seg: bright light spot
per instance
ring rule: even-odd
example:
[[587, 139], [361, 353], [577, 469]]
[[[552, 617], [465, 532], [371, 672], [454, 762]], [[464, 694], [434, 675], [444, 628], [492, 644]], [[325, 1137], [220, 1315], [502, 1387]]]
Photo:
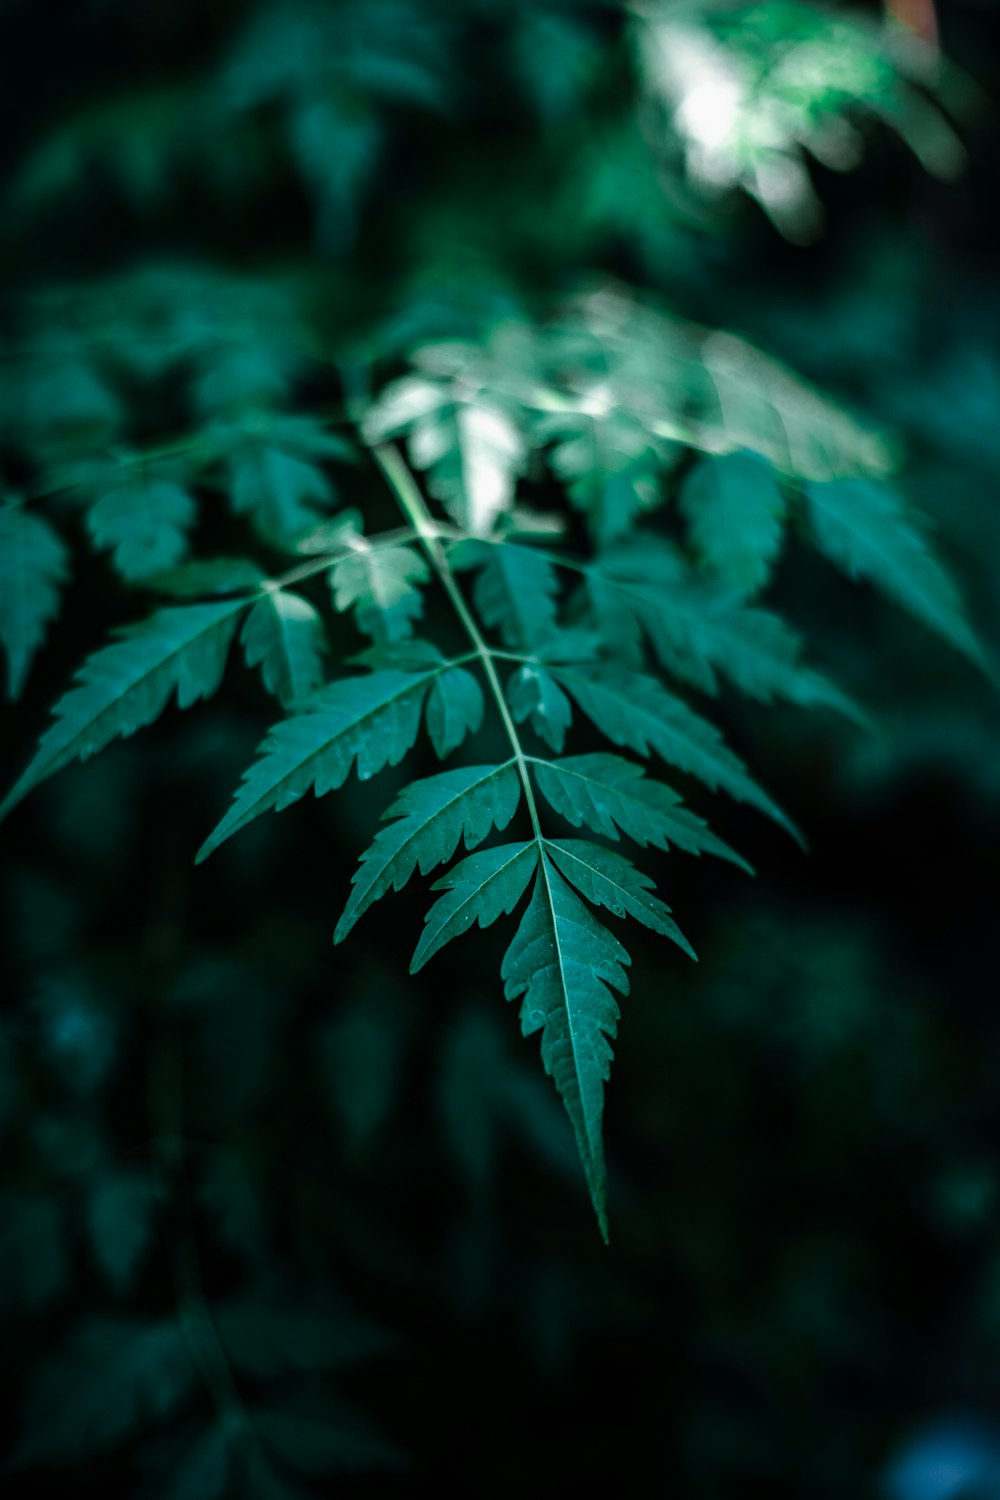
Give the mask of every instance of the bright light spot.
[[730, 141], [739, 125], [743, 104], [742, 90], [733, 78], [719, 74], [700, 82], [686, 94], [677, 111], [676, 118], [681, 129], [688, 138], [710, 151], [724, 148]]

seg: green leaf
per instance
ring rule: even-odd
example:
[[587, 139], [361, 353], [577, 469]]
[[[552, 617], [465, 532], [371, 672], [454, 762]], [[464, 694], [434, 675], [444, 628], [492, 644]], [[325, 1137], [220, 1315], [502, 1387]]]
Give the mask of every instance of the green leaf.
[[617, 853], [585, 840], [546, 840], [546, 849], [562, 873], [586, 899], [597, 905], [605, 907], [621, 918], [629, 914], [651, 929], [675, 942], [694, 960], [696, 955], [670, 915], [670, 908], [648, 893], [655, 887], [652, 879], [635, 869], [629, 860]]
[[427, 705], [427, 728], [438, 757], [443, 759], [462, 743], [468, 734], [477, 732], [482, 725], [484, 713], [484, 701], [482, 691], [476, 678], [463, 668], [451, 668], [439, 676], [432, 686]]
[[[352, 93], [345, 97], [319, 91], [302, 90], [288, 124], [290, 141], [299, 170], [314, 199], [317, 212], [317, 235], [325, 253], [350, 251], [356, 232], [360, 201], [374, 170], [382, 147], [384, 127], [377, 114], [363, 105], [362, 98]], [[311, 36], [306, 44], [311, 50], [317, 43]], [[330, 162], [337, 162], [337, 171], [330, 171]]]
[[381, 392], [364, 416], [363, 429], [366, 441], [374, 446], [413, 430], [418, 424], [436, 414], [447, 401], [447, 394], [440, 384], [423, 376], [409, 374], [389, 383]]
[[540, 435], [544, 439], [557, 438], [548, 458], [554, 473], [566, 482], [570, 502], [587, 516], [597, 543], [603, 547], [630, 532], [641, 512], [652, 510], [659, 503], [661, 491], [659, 474], [663, 461], [652, 444], [647, 429], [625, 407], [614, 406], [598, 415], [585, 411], [570, 411], [551, 414], [543, 422]]
[[239, 592], [255, 591], [264, 580], [264, 574], [256, 564], [246, 559], [221, 557], [187, 562], [174, 569], [145, 580], [147, 586], [178, 598], [195, 598], [207, 595], [223, 595]]
[[[781, 698], [805, 707], [829, 706], [857, 720], [861, 713], [839, 689], [799, 662], [801, 642], [782, 620], [710, 585], [694, 583], [676, 571], [676, 563], [666, 552], [637, 546], [614, 554], [590, 572], [590, 595], [597, 614], [609, 637], [623, 642], [628, 656], [634, 629], [619, 616], [625, 610], [646, 633], [661, 664], [683, 680], [713, 695], [718, 691], [717, 672], [723, 673], [739, 690], [766, 703]], [[666, 564], [658, 577], [660, 560]]]
[[353, 508], [345, 508], [335, 513], [332, 517], [322, 520], [308, 531], [295, 537], [294, 551], [304, 555], [315, 555], [333, 552], [355, 544], [363, 533], [363, 518], [360, 511]]
[[15, 701], [21, 694], [34, 656], [44, 640], [47, 624], [58, 614], [60, 586], [66, 581], [68, 569], [67, 552], [59, 537], [44, 518], [14, 502], [0, 506], [0, 637], [8, 662], [8, 698]]
[[[511, 508], [517, 477], [523, 467], [525, 454], [523, 439], [507, 412], [480, 397], [473, 401], [455, 403], [446, 431], [450, 440], [442, 453], [430, 466], [428, 486], [432, 494], [443, 503], [455, 521], [473, 535], [484, 536], [490, 533], [498, 516]], [[428, 449], [422, 448], [415, 435], [411, 437], [409, 451], [418, 467], [424, 467]], [[432, 453], [442, 445], [436, 434], [427, 446]]]
[[247, 665], [252, 668], [260, 665], [265, 687], [286, 707], [293, 707], [319, 687], [323, 679], [323, 656], [328, 649], [326, 636], [320, 616], [311, 604], [296, 594], [278, 589], [272, 589], [251, 608], [241, 635]]
[[480, 544], [473, 555], [468, 549], [459, 556], [459, 565], [467, 566], [472, 562], [480, 567], [474, 589], [474, 601], [481, 618], [488, 627], [498, 630], [505, 645], [512, 650], [533, 649], [552, 634], [556, 620], [556, 598], [558, 587], [555, 569], [545, 556], [528, 548], [509, 543]]
[[542, 1061], [563, 1099], [572, 1124], [602, 1235], [607, 1239], [606, 1180], [601, 1130], [604, 1084], [609, 1076], [612, 1051], [608, 1038], [616, 1036], [619, 1011], [610, 988], [627, 995], [629, 955], [564, 882], [546, 854], [542, 853], [531, 899], [503, 963], [502, 975], [508, 1000], [522, 997], [521, 1024], [525, 1037], [541, 1030]]
[[652, 750], [666, 762], [702, 781], [711, 791], [720, 788], [737, 801], [748, 803], [776, 821], [797, 837], [794, 827], [777, 805], [751, 779], [744, 765], [725, 745], [718, 731], [652, 678], [614, 666], [556, 667], [554, 674], [598, 728], [611, 741], [647, 757]]
[[603, 641], [597, 631], [574, 627], [566, 629], [558, 629], [536, 648], [535, 655], [538, 661], [544, 664], [581, 662], [594, 660], [602, 654]]
[[232, 506], [236, 513], [250, 515], [264, 539], [281, 545], [316, 524], [318, 513], [330, 506], [333, 500], [333, 488], [323, 472], [312, 462], [263, 443], [251, 442], [231, 456], [230, 465]]
[[411, 638], [401, 642], [390, 642], [371, 646], [349, 659], [349, 664], [364, 666], [374, 670], [390, 669], [410, 672], [432, 669], [447, 670], [449, 663], [438, 648], [430, 642], [417, 638]]
[[411, 962], [411, 973], [416, 973], [445, 944], [466, 931], [477, 921], [482, 928], [488, 926], [501, 915], [510, 913], [522, 896], [537, 862], [539, 853], [537, 842], [504, 845], [475, 853], [464, 859], [436, 883], [433, 888], [447, 891], [430, 910], [425, 919], [426, 924]]
[[95, 1258], [113, 1288], [125, 1291], [131, 1285], [138, 1262], [150, 1242], [155, 1194], [147, 1175], [137, 1172], [115, 1172], [102, 1174], [87, 1204], [87, 1229]]
[[741, 594], [755, 593], [767, 583], [781, 546], [785, 503], [771, 466], [752, 452], [738, 452], [704, 458], [689, 474], [680, 492], [680, 506], [688, 524], [690, 539], [703, 565], [723, 583]]
[[982, 662], [982, 649], [965, 617], [959, 595], [948, 574], [934, 556], [915, 519], [900, 496], [889, 486], [857, 478], [807, 486], [809, 520], [817, 546], [833, 563], [852, 578], [870, 581], [974, 661]]
[[195, 862], [201, 862], [222, 842], [266, 810], [284, 810], [312, 788], [318, 797], [343, 785], [356, 759], [359, 779], [366, 780], [388, 765], [396, 765], [414, 744], [419, 728], [423, 698], [440, 668], [411, 673], [388, 671], [334, 681], [317, 691], [298, 714], [275, 725], [259, 749], [260, 758], [246, 773], [231, 808], [199, 851]]
[[418, 585], [425, 583], [429, 576], [427, 565], [420, 553], [408, 546], [373, 548], [359, 536], [356, 542], [356, 550], [334, 564], [328, 576], [335, 607], [340, 612], [353, 607], [357, 627], [380, 643], [403, 640], [413, 635], [414, 623], [423, 613], [423, 598]]
[[507, 410], [481, 392], [466, 400], [440, 382], [419, 376], [406, 376], [387, 387], [369, 411], [364, 423], [366, 439], [373, 444], [407, 432], [409, 456], [415, 467], [427, 473], [428, 489], [443, 504], [460, 527], [474, 536], [489, 536], [499, 515], [511, 508], [516, 481], [525, 463], [524, 440]]
[[647, 843], [666, 851], [672, 845], [693, 855], [708, 853], [729, 860], [751, 873], [750, 868], [738, 855], [712, 833], [703, 821], [681, 805], [681, 797], [665, 784], [647, 779], [643, 768], [612, 753], [599, 752], [552, 761], [532, 760], [537, 786], [552, 808], [576, 827], [586, 826], [606, 837], [617, 839], [619, 830], [644, 847]]
[[467, 849], [474, 849], [495, 827], [502, 832], [514, 816], [520, 798], [520, 781], [512, 763], [496, 766], [461, 767], [410, 784], [389, 808], [384, 817], [398, 819], [376, 835], [353, 878], [353, 888], [333, 940], [340, 943], [367, 908], [391, 889], [401, 890], [418, 866], [422, 874], [451, 859], [463, 836]]
[[507, 697], [515, 722], [521, 723], [528, 719], [536, 733], [558, 753], [562, 750], [566, 732], [571, 723], [572, 715], [569, 701], [549, 672], [534, 664], [526, 664], [511, 676], [507, 684]]
[[127, 582], [142, 582], [179, 565], [187, 552], [187, 534], [197, 515], [196, 503], [179, 485], [163, 479], [147, 478], [140, 464], [127, 464], [111, 474], [99, 497], [89, 508], [86, 525], [96, 547], [113, 551], [115, 567]]
[[214, 694], [220, 683], [239, 612], [245, 607], [245, 600], [167, 608], [120, 632], [120, 639], [89, 657], [77, 673], [78, 686], [70, 690], [53, 708], [56, 721], [43, 737], [34, 760], [0, 808], [1, 818], [40, 782], [77, 759], [86, 759], [119, 736], [126, 737], [152, 722], [162, 713], [174, 691], [182, 710]]

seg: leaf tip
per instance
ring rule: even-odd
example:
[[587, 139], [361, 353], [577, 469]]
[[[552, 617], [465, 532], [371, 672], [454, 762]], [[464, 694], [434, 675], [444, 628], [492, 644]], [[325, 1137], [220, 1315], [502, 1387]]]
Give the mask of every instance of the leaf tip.
[[199, 866], [205, 862], [217, 846], [217, 842], [214, 835], [210, 835], [204, 842], [198, 850], [194, 858], [194, 865]]
[[8, 815], [19, 803], [22, 800], [25, 793], [21, 788], [21, 783], [17, 783], [0, 804], [0, 822], [4, 821]]

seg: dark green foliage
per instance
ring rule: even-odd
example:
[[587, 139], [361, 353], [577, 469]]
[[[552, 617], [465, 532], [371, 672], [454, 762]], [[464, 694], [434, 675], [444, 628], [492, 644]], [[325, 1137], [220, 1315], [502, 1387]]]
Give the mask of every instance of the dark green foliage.
[[[715, 697], [724, 678], [750, 697], [856, 712], [841, 691], [799, 661], [799, 639], [779, 616], [750, 602], [769, 578], [788, 518], [802, 507], [821, 550], [850, 575], [872, 580], [968, 654], [980, 654], [951, 582], [921, 540], [898, 495], [876, 477], [818, 480], [814, 464], [789, 445], [778, 472], [731, 427], [730, 398], [721, 404], [727, 451], [697, 461], [678, 494], [694, 557], [643, 524], [642, 511], [667, 504], [679, 450], [717, 446], [681, 420], [658, 456], [660, 490], [627, 515], [606, 489], [587, 492], [596, 545], [590, 558], [516, 538], [546, 521], [514, 508], [516, 485], [531, 453], [540, 461], [553, 436], [549, 410], [587, 401], [563, 366], [568, 347], [586, 362], [592, 322], [613, 316], [620, 368], [652, 374], [665, 401], [642, 418], [663, 431], [678, 400], [692, 399], [669, 339], [687, 337], [619, 290], [595, 295], [553, 323], [520, 321], [489, 341], [424, 345], [413, 356], [420, 372], [398, 378], [355, 418], [399, 507], [403, 529], [366, 538], [351, 511], [336, 516], [328, 539], [315, 526], [335, 495], [324, 465], [354, 458], [350, 445], [304, 417], [268, 411], [279, 391], [264, 352], [201, 373], [195, 394], [200, 409], [227, 414], [187, 451], [190, 476], [220, 471], [237, 516], [247, 516], [268, 545], [310, 558], [222, 603], [191, 603], [160, 610], [83, 665], [80, 685], [56, 705], [57, 722], [5, 805], [10, 808], [43, 778], [158, 717], [174, 693], [182, 709], [216, 691], [240, 615], [245, 660], [292, 715], [274, 726], [231, 809], [201, 848], [199, 860], [263, 812], [341, 787], [356, 764], [361, 781], [400, 761], [414, 748], [423, 716], [437, 756], [448, 757], [484, 723], [484, 686], [504, 727], [523, 791], [534, 842], [471, 855], [446, 879], [416, 952], [415, 968], [474, 921], [484, 926], [516, 907], [535, 865], [557, 881], [550, 858], [591, 903], [634, 915], [683, 942], [637, 876], [621, 877], [546, 842], [534, 801], [534, 777], [547, 763], [528, 752], [517, 726], [526, 725], [558, 755], [573, 729], [573, 703], [613, 745], [650, 756], [793, 827], [710, 723], [642, 667], [647, 642], [658, 671]], [[87, 524], [98, 546], [111, 547], [125, 581], [155, 580], [182, 560], [195, 503], [175, 483], [149, 479], [132, 459], [110, 483], [92, 464], [65, 471], [75, 494], [94, 495]], [[582, 1052], [572, 1089], [555, 1073], [574, 1119], [599, 1217], [604, 1224], [603, 1165], [595, 1144], [610, 1050]], [[288, 586], [327, 573], [334, 606], [375, 642], [367, 675], [324, 681], [328, 631], [315, 607]], [[466, 640], [457, 657], [413, 637], [432, 574], [449, 597]], [[617, 797], [622, 775], [613, 757], [591, 756], [589, 787], [568, 776], [558, 782], [558, 811], [578, 826], [594, 816], [594, 784], [609, 770], [608, 796]], [[449, 519], [436, 520], [389, 439], [401, 435]], [[876, 455], [845, 426], [837, 473], [872, 470]], [[371, 891], [399, 887], [426, 856], [384, 865]], [[560, 628], [562, 577], [584, 579], [565, 639]], [[758, 356], [724, 345], [726, 378], [739, 381], [741, 364]], [[38, 639], [31, 621], [26, 635], [10, 643], [17, 671]], [[207, 560], [217, 571], [199, 578], [206, 593], [228, 582], [219, 560]], [[583, 966], [559, 975], [566, 1008]], [[446, 833], [452, 853], [465, 826], [453, 816]], [[717, 384], [716, 357], [702, 354], [704, 374]], [[472, 570], [471, 613], [458, 579]], [[491, 799], [500, 786], [486, 779], [476, 797]], [[713, 835], [695, 848], [729, 852]], [[502, 829], [512, 815], [502, 806], [491, 817]], [[565, 443], [555, 468], [568, 472]]]
[[58, 588], [66, 579], [66, 552], [58, 536], [44, 519], [17, 502], [9, 501], [0, 508], [0, 635], [7, 657], [8, 697], [14, 699], [20, 696], [33, 658], [42, 643], [49, 622], [59, 609]]
[[[888, 1130], [904, 1182], [956, 1237], [988, 1221], [993, 1181], [988, 1141], [933, 1177], [931, 1120], [975, 1141], [924, 1004], [914, 974], [858, 916], [805, 923], [767, 904], [833, 882], [823, 847], [839, 839], [855, 911], [884, 909], [907, 881], [851, 812], [910, 767], [946, 762], [995, 803], [994, 600], [997, 363], [971, 292], [961, 319], [912, 245], [940, 210], [922, 174], [956, 177], [977, 89], [901, 19], [797, 0], [542, 0], [353, 0], [193, 6], [87, 6], [61, 41], [18, 5], [0, 27], [34, 58], [55, 49], [51, 89], [14, 66], [9, 183], [0, 198], [9, 286], [0, 307], [0, 637], [10, 709], [4, 901], [14, 982], [0, 1025], [0, 1128], [13, 1165], [0, 1197], [0, 1298], [28, 1355], [11, 1434], [14, 1485], [49, 1467], [64, 1481], [167, 1500], [411, 1492], [407, 1450], [442, 1454], [433, 1488], [553, 1494], [616, 1476], [601, 1444], [641, 1417], [674, 1455], [643, 1482], [706, 1496], [866, 1493], [875, 1459], [828, 1437], [843, 1392], [886, 1390], [907, 1368], [854, 1282], [850, 1192]], [[567, 1419], [554, 1396], [612, 1329], [628, 1343], [651, 1328], [670, 1379], [608, 1376], [599, 1417]], [[525, 1340], [534, 1374], [497, 1367], [520, 1404], [470, 1457], [459, 1431], [473, 1405], [489, 1418], [465, 1328], [488, 1366], [503, 1336]], [[584, 1182], [604, 1240], [612, 1223], [641, 1274], [633, 1286], [574, 1233]], [[804, 1192], [797, 1150], [838, 1201], [787, 1223], [787, 1198]], [[516, 1428], [553, 1445], [548, 1469], [514, 1461]], [[605, 1167], [604, 1095], [622, 1020], [618, 1089]], [[932, 841], [954, 810], [932, 800], [907, 823]], [[811, 1407], [813, 1357], [841, 1383]], [[404, 1323], [423, 1366], [380, 1330]]]

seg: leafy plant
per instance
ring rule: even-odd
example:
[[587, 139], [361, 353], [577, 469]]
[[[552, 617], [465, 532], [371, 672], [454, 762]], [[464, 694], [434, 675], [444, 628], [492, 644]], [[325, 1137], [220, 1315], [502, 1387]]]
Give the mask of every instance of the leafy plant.
[[[983, 147], [976, 88], [936, 45], [935, 6], [726, 0], [312, 0], [139, 8], [104, 0], [57, 29], [15, 4], [0, 24], [10, 68], [0, 328], [0, 676], [8, 698], [0, 917], [12, 976], [0, 1021], [0, 1301], [13, 1330], [4, 1406], [15, 1493], [35, 1494], [36, 1470], [68, 1465], [103, 1491], [178, 1500], [410, 1492], [414, 1458], [431, 1487], [551, 1493], [581, 1477], [626, 1484], [624, 1462], [711, 1495], [859, 1492], [946, 1366], [963, 1401], [996, 1328], [991, 1031], [978, 1000], [989, 929], [989, 830], [963, 834], [963, 807], [996, 805], [995, 610], [997, 321], [989, 276], [958, 246], [978, 202], [978, 179], [942, 190]], [[921, 1307], [942, 1266], [960, 1270], [941, 1325], [977, 1332], [945, 1359]], [[482, 1399], [484, 1373], [549, 1414], [512, 1444], [508, 1407]], [[973, 60], [987, 21], [956, 1], [941, 26]], [[604, 1101], [623, 1011], [623, 1033], [605, 1167]], [[937, 878], [967, 837], [967, 891]]]
[[[786, 814], [677, 686], [717, 698], [721, 685], [767, 703], [778, 700], [860, 716], [848, 698], [802, 658], [801, 640], [780, 617], [757, 603], [791, 525], [849, 576], [872, 582], [975, 661], [981, 654], [952, 585], [905, 500], [883, 472], [889, 460], [883, 441], [739, 340], [681, 325], [617, 289], [601, 288], [540, 325], [519, 319], [473, 341], [418, 345], [413, 372], [393, 379], [372, 401], [351, 401], [356, 440], [263, 402], [259, 383], [237, 388], [236, 407], [165, 459], [123, 455], [115, 472], [75, 461], [42, 481], [85, 508], [87, 531], [127, 584], [141, 583], [168, 600], [86, 661], [3, 811], [61, 768], [154, 721], [172, 699], [185, 709], [217, 692], [234, 643], [288, 713], [273, 726], [226, 814], [198, 851], [199, 862], [258, 817], [401, 763], [425, 726], [437, 756], [444, 761], [480, 731], [487, 709], [499, 721], [507, 755], [413, 782], [397, 797], [360, 865], [335, 937], [341, 941], [376, 900], [469, 851], [441, 877], [410, 967], [415, 971], [472, 926], [486, 927], [527, 901], [501, 976], [567, 1107], [602, 1232], [608, 1233], [600, 1120], [630, 956], [594, 910], [639, 921], [695, 956], [653, 883], [624, 854], [563, 829], [742, 862], [663, 780], [647, 777], [628, 751], [756, 808], [796, 834]], [[11, 536], [37, 578], [5, 628], [15, 689], [51, 613], [64, 548], [38, 510], [12, 500], [4, 513]], [[269, 577], [247, 560], [212, 556], [183, 563], [198, 490], [221, 489], [267, 548], [308, 559]], [[368, 536], [357, 508], [337, 508], [330, 467], [361, 461], [356, 439], [368, 453], [369, 486], [387, 485], [403, 524]], [[369, 643], [349, 671], [326, 681], [327, 634], [321, 611], [296, 589], [311, 577], [329, 582], [328, 608], [347, 613]], [[567, 521], [549, 512], [561, 483], [581, 512], [589, 547], [567, 547]], [[418, 637], [432, 583], [451, 607], [456, 628]], [[564, 755], [568, 738], [589, 726], [614, 749]], [[401, 441], [427, 485], [426, 498], [396, 445]], [[250, 349], [249, 370], [263, 369], [260, 350]], [[175, 477], [152, 478], [158, 461]]]

